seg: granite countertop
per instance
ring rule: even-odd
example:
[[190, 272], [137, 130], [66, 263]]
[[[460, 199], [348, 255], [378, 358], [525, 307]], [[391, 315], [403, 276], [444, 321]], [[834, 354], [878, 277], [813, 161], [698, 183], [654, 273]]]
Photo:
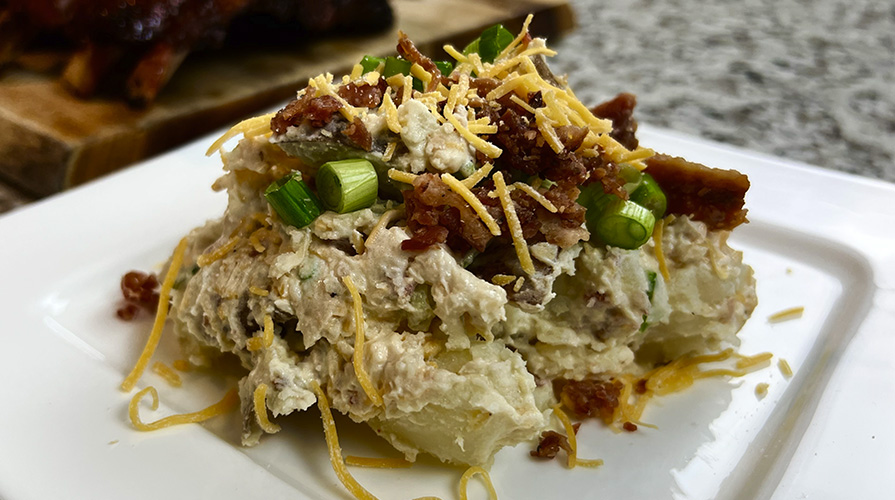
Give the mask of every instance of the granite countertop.
[[578, 17], [579, 29], [552, 46], [560, 52], [551, 65], [558, 73], [568, 73], [570, 84], [584, 103], [599, 102], [622, 92], [632, 92], [639, 98], [635, 116], [641, 122], [818, 166], [895, 182], [895, 2], [876, 0], [639, 0], [620, 2], [605, 0], [570, 0]]
[[[895, 5], [889, 1], [859, 0], [640, 0], [620, 2], [605, 0], [570, 0], [579, 20], [576, 31], [550, 44], [560, 52], [551, 65], [557, 73], [568, 73], [571, 86], [585, 103], [597, 103], [623, 91], [638, 95], [636, 114], [638, 121], [822, 167], [895, 182]], [[0, 182], [0, 213], [29, 202], [34, 198]]]

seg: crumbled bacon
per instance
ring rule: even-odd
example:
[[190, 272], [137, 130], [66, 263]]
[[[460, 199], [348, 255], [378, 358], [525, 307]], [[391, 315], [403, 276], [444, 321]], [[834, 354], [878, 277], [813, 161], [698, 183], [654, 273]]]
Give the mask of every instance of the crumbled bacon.
[[359, 117], [355, 117], [353, 122], [344, 129], [342, 133], [363, 150], [368, 151], [372, 151], [372, 137], [363, 122]]
[[[536, 457], [541, 458], [552, 459], [556, 457], [560, 449], [564, 450], [569, 455], [572, 451], [567, 436], [554, 431], [547, 430], [541, 433], [541, 438], [535, 450], [530, 451], [530, 455]], [[580, 427], [580, 422], [573, 424], [573, 431], [577, 434]]]
[[[411, 239], [402, 243], [402, 250], [422, 250], [434, 244], [446, 242], [456, 250], [464, 250], [471, 247], [481, 252], [493, 236], [469, 204], [458, 194], [453, 191], [435, 174], [421, 174], [414, 182], [412, 190], [403, 191], [408, 226], [412, 233]], [[446, 231], [427, 229], [433, 226], [443, 227]], [[499, 217], [499, 207], [492, 214]], [[487, 194], [483, 193], [480, 198], [487, 198]], [[494, 203], [489, 198], [487, 203]]]
[[616, 380], [594, 380], [590, 379], [579, 381], [566, 381], [562, 384], [559, 397], [564, 406], [568, 408], [578, 415], [585, 417], [598, 417], [608, 424], [612, 422], [614, 410], [618, 407], [622, 384]]
[[342, 107], [341, 103], [334, 97], [327, 95], [314, 97], [315, 90], [308, 86], [299, 98], [294, 99], [276, 114], [271, 121], [271, 130], [277, 134], [284, 134], [289, 126], [296, 126], [307, 120], [314, 128], [322, 128], [332, 120], [332, 116]]
[[377, 108], [381, 104], [383, 96], [386, 91], [388, 86], [385, 80], [380, 78], [376, 85], [371, 85], [367, 83], [358, 84], [351, 82], [340, 86], [337, 92], [349, 105], [356, 107]]
[[130, 271], [123, 276], [121, 280], [120, 287], [125, 304], [117, 310], [117, 315], [123, 320], [128, 321], [135, 318], [141, 308], [151, 312], [157, 307], [159, 299], [158, 289], [159, 285], [157, 278], [154, 274], [137, 271]]
[[637, 123], [633, 116], [633, 111], [636, 104], [636, 98], [633, 94], [627, 93], [620, 93], [614, 98], [598, 105], [591, 109], [592, 113], [597, 117], [611, 120], [613, 127], [610, 135], [629, 150], [635, 150], [638, 146], [638, 141], [635, 135], [637, 128]]
[[734, 170], [715, 169], [677, 157], [665, 155], [656, 155], [646, 160], [647, 167], [646, 171], [653, 177], [662, 189], [667, 199], [667, 212], [671, 214], [689, 215], [695, 220], [703, 221], [711, 229], [729, 230], [746, 221], [747, 210], [743, 208], [745, 194], [750, 184], [747, 176]]
[[623, 429], [629, 432], [634, 432], [638, 429], [637, 425], [631, 422], [626, 421], [623, 425]]

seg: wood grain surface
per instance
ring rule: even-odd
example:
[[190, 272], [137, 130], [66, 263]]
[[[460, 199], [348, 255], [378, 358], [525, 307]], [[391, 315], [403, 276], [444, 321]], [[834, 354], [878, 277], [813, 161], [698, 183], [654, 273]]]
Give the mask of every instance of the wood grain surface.
[[313, 76], [322, 72], [344, 73], [365, 54], [381, 55], [394, 54], [398, 29], [405, 31], [424, 53], [440, 57], [442, 43], [463, 44], [488, 26], [501, 21], [514, 32], [528, 13], [536, 14], [531, 32], [545, 37], [571, 30], [575, 21], [567, 0], [484, 1], [468, 0], [393, 0], [397, 20], [391, 31], [373, 36], [296, 41], [293, 47], [201, 53], [190, 56], [150, 108], [134, 110], [115, 97], [99, 97], [84, 101], [74, 98], [59, 84], [52, 55], [27, 54], [24, 63], [4, 70], [0, 77], [0, 178], [24, 193], [23, 198], [40, 197], [74, 186], [178, 145], [289, 98]]

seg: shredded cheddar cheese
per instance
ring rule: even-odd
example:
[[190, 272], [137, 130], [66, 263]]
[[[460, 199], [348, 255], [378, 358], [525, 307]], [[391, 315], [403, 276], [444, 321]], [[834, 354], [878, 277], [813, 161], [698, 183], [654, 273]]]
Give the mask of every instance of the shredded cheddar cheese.
[[327, 397], [320, 386], [314, 381], [311, 387], [317, 398], [317, 404], [320, 411], [324, 429], [325, 438], [332, 466], [335, 473], [340, 481], [347, 490], [359, 500], [377, 500], [377, 498], [359, 484], [355, 478], [349, 472], [343, 459], [334, 420], [332, 415]]
[[210, 156], [214, 153], [220, 150], [227, 141], [241, 134], [247, 138], [270, 132], [270, 122], [276, 113], [271, 113], [247, 119], [240, 122], [232, 127], [212, 144], [206, 152], [206, 156]]
[[157, 390], [152, 386], [148, 386], [134, 395], [129, 404], [128, 411], [129, 417], [133, 426], [140, 431], [151, 431], [182, 424], [203, 422], [209, 419], [229, 412], [238, 406], [239, 398], [236, 389], [230, 389], [219, 402], [199, 411], [185, 414], [172, 415], [150, 423], [143, 423], [139, 416], [139, 403], [148, 392], [152, 399], [151, 407], [154, 411], [158, 409], [159, 401]]
[[660, 219], [655, 222], [654, 231], [652, 236], [654, 244], [654, 253], [658, 263], [660, 273], [666, 283], [670, 281], [670, 276], [663, 250], [662, 243], [665, 221], [664, 219]]
[[569, 445], [570, 451], [568, 455], [567, 467], [573, 468], [579, 465], [586, 467], [598, 467], [604, 464], [602, 459], [581, 459], [577, 457], [577, 437], [572, 422], [562, 409], [560, 403], [553, 407], [554, 414], [564, 427]]
[[361, 298], [359, 293], [350, 276], [345, 274], [342, 279], [352, 298], [356, 331], [353, 359], [353, 364], [358, 381], [374, 406], [382, 406], [383, 402], [382, 398], [365, 369], [363, 361], [364, 359], [364, 344], [365, 340], [364, 321]]
[[271, 434], [277, 433], [281, 430], [280, 426], [271, 422], [268, 417], [266, 401], [268, 386], [263, 383], [258, 385], [253, 393], [253, 405], [257, 423], [264, 432]]
[[253, 294], [258, 296], [265, 297], [269, 295], [269, 291], [253, 285], [249, 287], [249, 292]]
[[465, 471], [461, 477], [458, 487], [460, 500], [468, 500], [467, 492], [468, 482], [474, 475], [480, 475], [485, 485], [491, 500], [497, 500], [498, 496], [491, 480], [488, 472], [484, 469], [478, 466], [472, 466]]
[[501, 235], [499, 226], [492, 216], [488, 213], [487, 209], [477, 197], [462, 182], [458, 180], [449, 173], [444, 173], [441, 177], [443, 181], [455, 192], [461, 196], [473, 209], [493, 235], [496, 236]]
[[252, 337], [246, 340], [246, 348], [250, 351], [256, 351], [268, 348], [272, 345], [274, 337], [274, 331], [272, 319], [270, 315], [265, 315], [263, 322], [264, 323], [261, 337]]
[[793, 375], [793, 371], [790, 365], [787, 360], [781, 358], [778, 362], [778, 368], [783, 376], [787, 379], [790, 379]]
[[404, 211], [400, 209], [391, 209], [382, 214], [382, 215], [374, 226], [367, 238], [364, 246], [366, 247], [370, 245], [378, 234], [387, 227], [387, 225], [404, 214]]
[[786, 309], [773, 314], [768, 317], [768, 321], [772, 323], [776, 323], [801, 318], [804, 312], [804, 307], [800, 306]]
[[364, 457], [349, 455], [345, 456], [345, 464], [351, 466], [374, 468], [410, 468], [413, 464], [407, 460], [396, 458], [384, 458]]
[[153, 326], [146, 344], [136, 364], [121, 385], [122, 390], [129, 391], [134, 387], [145, 369], [159, 342], [168, 313], [170, 293], [182, 263], [187, 244], [187, 239], [183, 237], [177, 246], [171, 258], [170, 264], [160, 289], [157, 311]]
[[388, 170], [388, 175], [390, 179], [400, 182], [404, 183], [411, 184], [415, 181], [418, 176], [409, 172], [400, 171], [396, 169], [392, 168]]
[[766, 396], [768, 392], [769, 384], [767, 383], [758, 383], [755, 388], [755, 393], [758, 398], [762, 399]]
[[522, 231], [521, 224], [515, 210], [513, 202], [509, 194], [502, 172], [497, 172], [492, 177], [494, 181], [497, 195], [500, 201], [504, 211], [517, 256], [523, 271], [530, 275], [534, 275], [534, 267], [529, 250], [528, 246], [523, 236]]
[[213, 251], [205, 254], [200, 255], [197, 259], [197, 264], [200, 268], [205, 267], [214, 262], [221, 259], [233, 250], [241, 240], [242, 238], [238, 236], [232, 236], [228, 241]]
[[178, 373], [175, 372], [172, 368], [161, 362], [158, 361], [153, 364], [152, 369], [155, 373], [164, 378], [167, 383], [175, 387], [182, 387], [182, 381]]
[[516, 281], [517, 277], [512, 275], [498, 274], [492, 277], [492, 283], [499, 286], [503, 286], [507, 285]]
[[468, 177], [460, 181], [467, 188], [471, 189], [483, 179], [487, 177], [493, 169], [493, 165], [489, 162], [487, 162]]
[[514, 189], [519, 189], [523, 191], [539, 203], [546, 209], [552, 213], [556, 213], [558, 211], [557, 207], [542, 194], [536, 190], [533, 186], [523, 182], [517, 182], [509, 186]]
[[[382, 157], [382, 162], [387, 162], [391, 160], [397, 148], [397, 142], [389, 142], [384, 153]], [[400, 124], [397, 126], [400, 127]]]
[[397, 112], [397, 109], [391, 97], [390, 92], [386, 92], [382, 100], [381, 108], [385, 110], [386, 123], [390, 131], [396, 134], [401, 134], [402, 128]]

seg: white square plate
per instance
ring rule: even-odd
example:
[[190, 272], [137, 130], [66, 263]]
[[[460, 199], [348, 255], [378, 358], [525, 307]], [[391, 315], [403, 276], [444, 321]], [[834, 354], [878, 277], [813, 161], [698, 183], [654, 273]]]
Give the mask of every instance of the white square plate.
[[[643, 417], [660, 428], [616, 435], [594, 422], [586, 422], [579, 434], [580, 456], [606, 460], [602, 468], [566, 470], [559, 460], [545, 463], [528, 458], [529, 444], [503, 450], [490, 471], [501, 498], [876, 498], [895, 490], [895, 360], [895, 293], [895, 243], [889, 225], [895, 218], [895, 186], [804, 166], [644, 126], [638, 134], [646, 146], [713, 166], [747, 172], [753, 184], [746, 200], [751, 223], [737, 229], [730, 241], [756, 270], [760, 305], [741, 333], [743, 354], [771, 351], [776, 357], [771, 367], [736, 380], [705, 380], [683, 393], [655, 400]], [[331, 471], [316, 410], [279, 420], [285, 430], [252, 449], [239, 448], [236, 417], [145, 434], [131, 429], [126, 417], [129, 396], [117, 389], [144, 344], [149, 320], [126, 323], [115, 318], [120, 275], [131, 269], [157, 269], [185, 232], [222, 212], [227, 198], [208, 189], [221, 170], [217, 159], [203, 156], [208, 138], [122, 172], [0, 218], [0, 319], [0, 498], [8, 500], [72, 498], [113, 499], [204, 498], [225, 499], [270, 498], [348, 498]], [[456, 497], [456, 481], [462, 471], [424, 460], [408, 470], [353, 469], [360, 482], [380, 498]], [[158, 386], [163, 404], [155, 415], [144, 407], [144, 418], [199, 409], [218, 399], [232, 382], [190, 373], [183, 388], [175, 390], [147, 371], [140, 383]], [[338, 420], [346, 454], [397, 456], [395, 452], [364, 427]], [[803, 318], [774, 325], [766, 321], [770, 314], [794, 306], [805, 306]], [[177, 360], [176, 343], [169, 334], [155, 358]], [[777, 357], [787, 359], [797, 373], [788, 381], [775, 366]], [[768, 396], [756, 398], [755, 385], [769, 383]], [[477, 483], [470, 488], [471, 499], [486, 497]]]

